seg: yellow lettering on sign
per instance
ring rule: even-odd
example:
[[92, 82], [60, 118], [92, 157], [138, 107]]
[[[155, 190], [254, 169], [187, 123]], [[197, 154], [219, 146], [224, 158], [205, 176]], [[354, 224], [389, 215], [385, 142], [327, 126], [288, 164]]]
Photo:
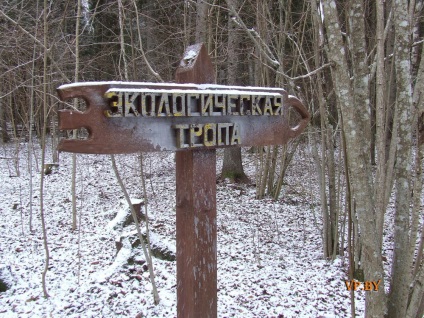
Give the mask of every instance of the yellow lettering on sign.
[[[171, 113], [169, 104], [168, 95], [167, 93], [163, 93], [160, 98], [157, 114], [157, 116], [171, 116]], [[163, 114], [164, 110], [165, 108], [165, 114]]]
[[113, 110], [107, 110], [104, 112], [106, 117], [123, 117], [123, 105], [122, 98], [123, 93], [121, 92], [115, 93], [117, 92], [110, 91], [112, 92], [106, 92], [105, 97], [111, 100], [110, 106]]
[[266, 96], [265, 99], [265, 104], [263, 110], [263, 115], [267, 115], [268, 112], [270, 114], [268, 115], [273, 115], [273, 113], [271, 101], [269, 96]]
[[207, 123], [205, 124], [183, 124], [173, 125], [172, 128], [176, 130], [176, 146], [181, 149], [184, 148], [209, 147], [221, 146], [240, 145], [241, 141], [240, 128], [238, 124], [228, 123]]
[[229, 95], [227, 99], [227, 115], [238, 115], [240, 114], [239, 109], [240, 111], [240, 103], [239, 96], [237, 95]]
[[213, 115], [218, 116], [222, 116], [226, 114], [226, 100], [225, 95], [214, 95], [214, 108]]
[[177, 143], [177, 147], [181, 149], [184, 148], [188, 148], [190, 144], [186, 143], [185, 142], [186, 138], [185, 137], [185, 131], [189, 129], [189, 125], [187, 124], [180, 124], [178, 125], [171, 126], [175, 129], [178, 130], [177, 135], [177, 139], [176, 137]]
[[238, 124], [234, 124], [232, 131], [231, 138], [231, 145], [233, 145], [240, 144], [241, 142], [240, 134], [239, 130], [239, 126]]
[[241, 115], [245, 115], [251, 107], [251, 95], [240, 95], [240, 107], [239, 114]]
[[151, 116], [149, 117], [155, 116], [156, 112], [155, 113], [156, 97], [157, 95], [153, 93], [145, 93], [147, 94], [142, 94], [141, 99], [141, 112], [143, 117]]
[[263, 97], [261, 96], [254, 96], [253, 100], [251, 104], [251, 115], [262, 115], [262, 112], [261, 105], [263, 102]]
[[208, 116], [243, 116], [247, 115], [256, 116], [283, 116], [283, 100], [284, 96], [278, 94], [272, 95], [261, 95], [226, 93], [219, 92], [215, 93], [175, 92], [162, 92], [154, 91], [150, 92], [128, 91], [114, 91], [110, 90], [106, 92], [104, 97], [109, 100], [110, 109], [104, 111], [105, 117], [132, 117], [136, 116], [149, 117], [185, 117]]
[[125, 101], [124, 105], [125, 105], [124, 109], [125, 109], [124, 115], [125, 117], [136, 116], [136, 117], [139, 116], [139, 113], [134, 102], [135, 102], [136, 98], [141, 94], [139, 93], [125, 92]]
[[211, 116], [213, 112], [213, 99], [211, 94], [207, 95], [208, 94], [202, 94], [201, 97], [201, 115], [204, 116]]
[[198, 104], [199, 94], [195, 93], [189, 93], [191, 94], [187, 94], [187, 100], [186, 104], [187, 110], [187, 116], [200, 116], [200, 111], [198, 108]]
[[186, 109], [185, 99], [182, 93], [173, 93], [172, 96], [172, 110], [173, 116], [178, 116], [176, 117], [185, 116], [186, 114], [185, 108]]
[[275, 108], [273, 114], [276, 115], [283, 115], [282, 108], [282, 97], [277, 96], [273, 98], [273, 103], [274, 101], [273, 107]]
[[211, 147], [216, 145], [216, 124], [210, 123], [211, 124], [206, 124], [205, 123], [203, 132], [204, 136], [203, 141], [203, 145], [207, 147]]
[[190, 147], [196, 147], [203, 146], [203, 143], [198, 143], [194, 142], [199, 138], [195, 138], [202, 136], [203, 132], [202, 127], [203, 129], [203, 125], [201, 124], [190, 124]]
[[223, 123], [219, 123], [217, 126], [217, 145], [219, 146], [228, 145], [230, 144], [229, 131], [229, 127], [233, 124]]

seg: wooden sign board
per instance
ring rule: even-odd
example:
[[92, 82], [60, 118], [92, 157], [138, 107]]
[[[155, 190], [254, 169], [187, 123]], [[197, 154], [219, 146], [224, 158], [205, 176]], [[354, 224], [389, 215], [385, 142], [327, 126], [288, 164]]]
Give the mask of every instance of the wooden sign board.
[[[205, 48], [201, 43], [187, 48], [176, 74], [176, 84], [106, 82], [78, 83], [58, 87], [60, 99], [83, 98], [88, 108], [84, 112], [64, 110], [59, 113], [59, 128], [63, 130], [86, 128], [90, 134], [87, 140], [61, 140], [58, 150], [80, 153], [110, 154], [172, 150], [176, 152], [176, 223], [177, 267], [177, 318], [217, 317], [217, 284], [216, 163], [215, 147], [256, 146], [284, 144], [301, 133], [309, 121], [309, 113], [299, 100], [279, 88], [242, 87], [206, 84], [214, 81], [213, 67]], [[300, 119], [292, 128], [289, 122], [288, 109], [292, 107]]]
[[[82, 153], [100, 153], [107, 154], [161, 151], [171, 151], [225, 147], [232, 146], [254, 146], [283, 144], [300, 133], [308, 123], [309, 113], [298, 99], [287, 94], [285, 90], [277, 88], [246, 87], [199, 84], [171, 84], [103, 82], [79, 83], [60, 86], [58, 92], [61, 99], [81, 98], [86, 101], [87, 108], [85, 112], [62, 110], [59, 114], [59, 126], [61, 130], [85, 128], [89, 131], [88, 140], [62, 140], [58, 150]], [[289, 107], [299, 114], [299, 123], [294, 127], [290, 127], [287, 116]]]

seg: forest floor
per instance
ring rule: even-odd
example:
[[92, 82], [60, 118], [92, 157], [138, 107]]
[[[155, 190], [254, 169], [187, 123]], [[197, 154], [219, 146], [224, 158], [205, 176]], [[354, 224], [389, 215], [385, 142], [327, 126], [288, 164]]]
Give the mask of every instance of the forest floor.
[[[71, 180], [72, 154], [60, 153], [59, 167], [45, 176], [44, 209], [50, 253], [50, 263], [46, 278], [49, 299], [43, 297], [41, 277], [45, 262], [40, 216], [39, 169], [33, 168], [33, 191], [30, 195], [27, 144], [21, 143], [18, 150], [15, 145], [7, 145], [0, 149], [0, 179], [2, 184], [0, 192], [0, 267], [13, 285], [11, 289], [0, 293], [0, 317], [135, 317], [138, 313], [142, 317], [176, 317], [176, 262], [154, 258], [154, 267], [161, 303], [154, 306], [152, 288], [140, 248], [132, 248], [130, 236], [122, 240], [123, 246], [117, 255], [115, 237], [134, 230], [133, 223], [124, 227], [116, 217], [129, 210], [113, 172], [110, 157], [102, 155], [77, 155], [77, 205], [79, 228], [72, 232]], [[280, 200], [255, 200], [255, 186], [230, 184], [227, 179], [217, 182], [218, 274], [218, 317], [350, 317], [350, 292], [345, 288], [347, 260], [339, 256], [334, 262], [323, 259], [321, 236], [321, 221], [318, 183], [312, 159], [307, 150], [307, 145], [301, 145], [287, 173]], [[144, 154], [144, 165], [152, 241], [175, 252], [175, 170], [174, 153]], [[119, 170], [132, 199], [143, 199], [143, 192], [140, 179], [140, 161], [138, 155], [116, 156]], [[244, 152], [244, 167], [251, 180], [255, 179], [255, 156]], [[355, 291], [356, 316], [363, 316], [365, 291]], [[40, 149], [35, 147], [34, 167], [40, 166]], [[217, 175], [221, 168], [223, 153], [220, 149], [217, 153]], [[31, 195], [33, 217], [32, 221], [33, 233], [29, 229]]]

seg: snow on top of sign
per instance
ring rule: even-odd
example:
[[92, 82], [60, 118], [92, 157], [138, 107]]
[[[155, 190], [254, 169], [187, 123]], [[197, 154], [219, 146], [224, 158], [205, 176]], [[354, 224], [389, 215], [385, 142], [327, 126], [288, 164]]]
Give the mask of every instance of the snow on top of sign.
[[113, 81], [91, 81], [89, 82], [77, 82], [68, 84], [64, 84], [58, 87], [59, 90], [75, 87], [91, 86], [112, 85], [121, 85], [125, 84], [132, 85], [160, 85], [160, 83], [137, 82], [133, 82]]
[[231, 86], [216, 84], [190, 84], [191, 86], [194, 85], [199, 89], [203, 90], [204, 89], [212, 89], [216, 90], [218, 89], [229, 90], [233, 89], [234, 90], [256, 90], [261, 91], [265, 90], [270, 91], [280, 91], [284, 90], [282, 88], [274, 87], [268, 87], [248, 86]]
[[249, 95], [254, 94], [252, 95], [273, 96], [281, 96], [281, 94], [277, 92], [273, 92], [244, 90], [237, 90], [233, 89], [229, 90], [225, 90], [219, 89], [221, 90], [205, 89], [201, 90], [187, 89], [160, 89], [138, 88], [111, 88], [106, 92], [120, 92], [143, 93], [152, 93], [187, 94], [198, 94], [200, 93], [205, 94], [240, 95]]
[[189, 50], [185, 55], [183, 59], [185, 60], [189, 60], [194, 58], [196, 57], [198, 53], [194, 50]]
[[175, 87], [179, 88], [184, 87], [200, 90], [204, 90], [208, 89], [215, 90], [221, 89], [226, 90], [255, 90], [280, 91], [284, 89], [276, 87], [238, 86], [230, 86], [215, 84], [199, 84], [187, 83], [183, 84], [177, 83], [167, 83], [145, 82], [134, 82], [112, 81], [94, 81], [92, 82], [79, 82], [67, 84], [63, 84], [57, 88], [60, 90], [66, 89], [74, 87], [95, 86], [108, 85], [112, 87], [115, 86], [139, 86], [141, 87], [146, 86], [155, 87], [155, 86], [163, 88], [165, 86], [170, 88]]

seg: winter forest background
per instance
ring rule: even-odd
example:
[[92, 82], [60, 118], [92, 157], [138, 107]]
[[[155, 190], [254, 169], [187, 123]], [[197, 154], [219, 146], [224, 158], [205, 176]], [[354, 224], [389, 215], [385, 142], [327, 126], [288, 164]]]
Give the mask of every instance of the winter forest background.
[[[422, 174], [424, 133], [424, 62], [422, 58], [424, 27], [422, 0], [307, 1], [199, 0], [72, 0], [42, 1], [2, 0], [0, 8], [0, 71], [1, 191], [0, 276], [2, 283], [0, 314], [12, 317], [69, 316], [175, 316], [175, 262], [171, 260], [175, 242], [175, 186], [172, 154], [136, 154], [129, 156], [84, 156], [58, 153], [55, 146], [64, 133], [57, 130], [57, 111], [64, 108], [84, 110], [84, 102], [62, 103], [57, 97], [56, 88], [62, 84], [84, 81], [129, 81], [172, 82], [184, 49], [190, 44], [204, 42], [213, 61], [218, 84], [281, 87], [302, 100], [312, 115], [310, 125], [301, 136], [287, 145], [219, 152], [218, 210], [219, 260], [219, 316], [250, 317], [350, 317], [354, 315], [372, 317], [422, 317], [424, 313], [423, 214]], [[129, 213], [131, 206], [139, 215], [151, 211], [151, 246], [159, 245], [171, 255], [170, 261], [152, 257], [158, 286], [152, 285], [149, 256], [135, 255], [137, 237], [124, 231], [133, 231], [135, 224], [122, 221], [119, 215]], [[378, 291], [348, 291], [344, 282], [353, 280], [380, 282]], [[82, 129], [73, 133], [73, 138], [86, 138], [87, 132]], [[311, 282], [332, 287], [322, 290], [311, 287]], [[156, 294], [159, 305], [154, 304], [152, 293]], [[142, 199], [136, 205], [129, 197]]]

